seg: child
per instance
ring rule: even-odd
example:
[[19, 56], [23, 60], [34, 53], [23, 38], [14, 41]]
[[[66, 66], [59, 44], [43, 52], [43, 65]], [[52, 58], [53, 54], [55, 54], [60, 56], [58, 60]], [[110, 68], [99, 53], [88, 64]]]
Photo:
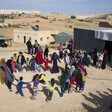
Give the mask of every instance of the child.
[[34, 75], [32, 80], [33, 84], [33, 95], [29, 98], [32, 100], [36, 99], [34, 98], [38, 93], [38, 84], [40, 83], [39, 80], [39, 74], [35, 74], [37, 75]]
[[39, 78], [39, 82], [45, 84], [47, 80], [46, 81], [46, 77], [45, 74], [40, 74]]
[[28, 84], [28, 82], [23, 82], [22, 79], [23, 81], [23, 77], [20, 77], [19, 80], [15, 78], [15, 79], [18, 83], [17, 88], [18, 86], [18, 89], [16, 93], [16, 94], [20, 93], [22, 97], [23, 95], [24, 97], [22, 89], [23, 84]]
[[33, 55], [32, 57], [29, 63], [30, 63], [31, 67], [31, 71], [35, 71], [35, 57]]
[[82, 92], [84, 90], [86, 78], [87, 77], [87, 73], [86, 69], [83, 70], [82, 79]]
[[74, 85], [75, 81], [74, 73], [70, 78], [70, 87], [69, 92], [70, 94], [73, 90]]
[[30, 63], [29, 58], [27, 58], [26, 63], [26, 71], [29, 71], [30, 67]]
[[44, 71], [48, 70], [48, 63], [50, 62], [47, 56], [45, 55], [44, 59], [43, 60], [45, 68]]
[[17, 63], [13, 60], [13, 57], [11, 57], [12, 62], [11, 63], [13, 71], [14, 72], [16, 72], [15, 66], [13, 66]]
[[49, 94], [46, 100], [47, 101], [51, 100], [52, 98], [53, 92], [56, 87], [61, 87], [59, 86], [55, 83], [55, 79], [53, 78], [52, 77], [51, 82], [47, 88], [49, 89]]
[[16, 63], [14, 63], [14, 67], [16, 68], [17, 59], [17, 54], [15, 53], [13, 57], [13, 59]]

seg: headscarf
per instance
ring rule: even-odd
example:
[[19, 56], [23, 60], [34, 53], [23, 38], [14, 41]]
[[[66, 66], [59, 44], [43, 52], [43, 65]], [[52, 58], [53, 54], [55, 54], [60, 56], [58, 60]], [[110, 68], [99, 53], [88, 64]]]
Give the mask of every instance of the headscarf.
[[39, 48], [39, 52], [43, 51], [40, 45]]
[[54, 52], [52, 56], [53, 58], [57, 58], [58, 56], [56, 52]]

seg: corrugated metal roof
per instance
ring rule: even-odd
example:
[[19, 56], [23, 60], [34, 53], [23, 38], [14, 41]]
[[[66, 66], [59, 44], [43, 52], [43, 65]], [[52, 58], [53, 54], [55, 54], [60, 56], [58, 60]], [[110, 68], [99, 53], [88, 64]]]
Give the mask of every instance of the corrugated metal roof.
[[73, 29], [78, 29], [91, 30], [95, 31], [102, 30], [110, 30], [111, 32], [112, 28], [99, 27], [77, 27]]
[[7, 37], [0, 37], [0, 40], [13, 40], [11, 38]]

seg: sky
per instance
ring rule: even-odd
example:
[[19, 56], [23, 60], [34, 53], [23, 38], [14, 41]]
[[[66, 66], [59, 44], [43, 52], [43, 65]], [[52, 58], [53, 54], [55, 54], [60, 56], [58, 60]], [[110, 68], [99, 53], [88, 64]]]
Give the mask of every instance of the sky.
[[101, 13], [112, 13], [112, 0], [0, 0], [0, 9], [15, 10], [37, 10], [41, 12], [42, 13], [54, 13], [52, 12], [63, 14], [93, 14], [98, 13], [96, 14]]

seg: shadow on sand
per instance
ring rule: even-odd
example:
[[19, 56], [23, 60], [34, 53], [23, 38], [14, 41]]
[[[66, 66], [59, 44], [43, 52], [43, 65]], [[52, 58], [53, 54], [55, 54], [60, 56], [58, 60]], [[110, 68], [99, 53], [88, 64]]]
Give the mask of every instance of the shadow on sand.
[[[90, 92], [89, 95], [90, 96], [87, 96], [83, 94], [83, 97], [89, 102], [87, 103], [82, 103], [83, 107], [88, 111], [86, 112], [112, 112], [112, 110], [109, 110], [110, 104], [111, 106], [112, 97], [110, 93], [112, 93], [112, 90], [110, 89], [106, 89], [109, 91], [107, 92], [105, 91], [102, 93], [98, 91], [96, 91], [98, 95], [96, 95]], [[94, 108], [90, 105], [88, 104], [90, 104], [93, 103], [91, 104], [97, 106]]]

